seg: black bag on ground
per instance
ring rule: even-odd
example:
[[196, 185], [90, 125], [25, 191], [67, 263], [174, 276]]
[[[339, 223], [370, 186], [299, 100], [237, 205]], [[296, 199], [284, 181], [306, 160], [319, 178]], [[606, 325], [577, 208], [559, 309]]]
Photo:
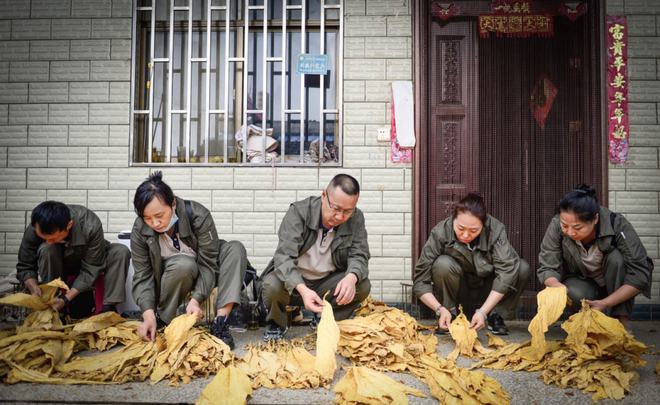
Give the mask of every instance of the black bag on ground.
[[256, 269], [248, 263], [243, 282], [243, 287], [241, 293], [241, 300], [240, 305], [234, 307], [229, 316], [228, 322], [230, 326], [240, 328], [245, 328], [249, 326], [264, 326], [267, 313], [267, 310], [261, 295], [261, 281], [257, 274]]

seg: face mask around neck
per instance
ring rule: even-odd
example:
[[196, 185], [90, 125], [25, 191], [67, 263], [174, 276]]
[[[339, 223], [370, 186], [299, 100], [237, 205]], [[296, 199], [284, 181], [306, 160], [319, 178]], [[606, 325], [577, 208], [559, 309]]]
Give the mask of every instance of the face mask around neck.
[[178, 217], [176, 213], [174, 207], [173, 210], [172, 208], [173, 212], [170, 222], [167, 227], [165, 231], [166, 232], [170, 231], [172, 228], [176, 223], [178, 221]]

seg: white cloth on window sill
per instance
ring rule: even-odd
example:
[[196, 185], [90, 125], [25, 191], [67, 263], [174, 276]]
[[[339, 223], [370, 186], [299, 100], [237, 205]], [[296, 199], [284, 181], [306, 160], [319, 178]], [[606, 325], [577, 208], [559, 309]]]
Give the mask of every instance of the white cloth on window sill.
[[[254, 125], [248, 125], [247, 128], [243, 126], [235, 133], [236, 145], [242, 155], [243, 149], [244, 131], [248, 133], [247, 138], [247, 149], [246, 153], [248, 162], [257, 163], [261, 163], [270, 162], [280, 155], [276, 152], [279, 146], [278, 141], [271, 136], [273, 132], [272, 128], [267, 128], [264, 135], [261, 127]], [[265, 158], [264, 155], [264, 137], [265, 139]]]

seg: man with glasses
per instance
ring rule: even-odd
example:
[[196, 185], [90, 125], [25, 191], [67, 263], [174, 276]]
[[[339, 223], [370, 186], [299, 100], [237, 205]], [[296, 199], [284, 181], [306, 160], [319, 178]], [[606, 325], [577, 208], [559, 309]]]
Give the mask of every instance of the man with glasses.
[[286, 305], [303, 305], [308, 310], [318, 314], [323, 310], [323, 294], [330, 292], [326, 298], [332, 306], [337, 320], [347, 319], [365, 298], [369, 295], [368, 262], [370, 256], [363, 213], [356, 206], [359, 196], [359, 185], [356, 179], [346, 174], [337, 174], [321, 195], [292, 203], [278, 230], [279, 242], [274, 256], [262, 276], [262, 293], [265, 304], [269, 311], [267, 318], [269, 324], [263, 340], [277, 340], [283, 337], [288, 327]]

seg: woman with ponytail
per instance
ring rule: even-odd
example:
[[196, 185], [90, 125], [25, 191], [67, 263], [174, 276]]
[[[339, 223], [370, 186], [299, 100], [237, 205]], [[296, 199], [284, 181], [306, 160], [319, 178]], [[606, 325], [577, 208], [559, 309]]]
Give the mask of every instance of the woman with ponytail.
[[143, 321], [137, 331], [144, 340], [151, 341], [155, 339], [157, 323], [168, 324], [177, 314], [179, 308], [185, 303], [185, 313], [202, 316], [201, 304], [209, 297], [213, 288], [217, 286], [217, 298], [215, 302], [216, 317], [210, 327], [211, 333], [223, 341], [232, 349], [234, 345], [227, 320], [234, 305], [239, 304], [243, 279], [248, 265], [246, 250], [241, 242], [219, 240], [213, 218], [208, 209], [194, 201], [187, 201], [175, 196], [171, 188], [163, 181], [161, 171], [153, 172], [137, 189], [134, 198], [134, 206], [137, 216], [131, 234], [131, 247], [134, 270], [133, 285], [133, 295], [143, 314]]
[[591, 307], [618, 318], [626, 325], [632, 313], [634, 299], [640, 292], [650, 298], [651, 275], [654, 265], [633, 227], [623, 215], [617, 214], [599, 205], [593, 188], [587, 185], [581, 184], [563, 196], [559, 203], [559, 213], [552, 219], [541, 244], [538, 274], [539, 280], [547, 287], [566, 287], [574, 310], [579, 309], [581, 300], [585, 298]]
[[470, 326], [477, 331], [486, 326], [495, 334], [502, 335], [507, 334], [508, 330], [501, 316], [496, 312], [496, 308], [506, 309], [510, 313], [516, 309], [520, 297], [531, 274], [528, 263], [520, 258], [508, 240], [505, 227], [501, 222], [487, 214], [485, 204], [481, 196], [471, 193], [466, 196], [455, 205], [452, 216], [438, 223], [432, 230], [415, 267], [413, 293], [428, 307], [435, 312], [441, 332], [447, 330], [459, 304], [465, 308], [467, 313], [473, 313]]

